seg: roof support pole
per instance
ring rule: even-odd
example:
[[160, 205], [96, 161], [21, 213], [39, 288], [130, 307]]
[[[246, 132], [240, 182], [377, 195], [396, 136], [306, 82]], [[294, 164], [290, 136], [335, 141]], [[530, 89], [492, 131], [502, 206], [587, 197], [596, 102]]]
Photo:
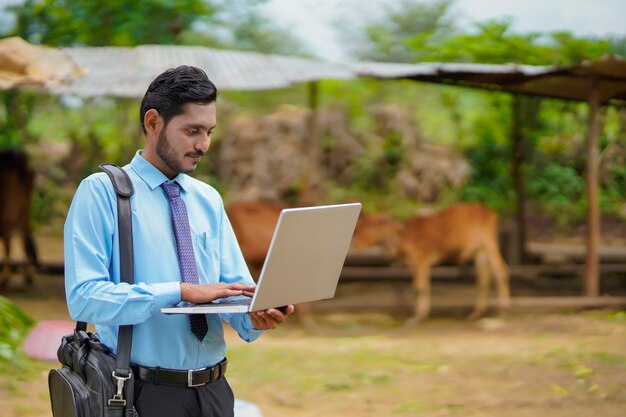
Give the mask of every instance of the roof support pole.
[[318, 136], [318, 118], [319, 96], [319, 81], [312, 81], [308, 83], [308, 105], [311, 116], [310, 115], [308, 130], [309, 150], [311, 153], [311, 157], [320, 157], [318, 155], [320, 148], [317, 136]]
[[598, 253], [600, 238], [600, 223], [599, 200], [598, 196], [599, 192], [599, 159], [598, 138], [600, 131], [599, 109], [600, 105], [599, 96], [599, 92], [597, 86], [597, 80], [592, 79], [591, 89], [588, 101], [589, 107], [587, 149], [587, 176], [586, 180], [587, 190], [587, 227], [586, 268], [584, 288], [585, 287], [585, 296], [599, 296], [599, 258]]
[[509, 261], [515, 264], [525, 263], [526, 255], [526, 227], [525, 204], [526, 196], [524, 184], [524, 175], [523, 168], [525, 160], [525, 148], [526, 136], [524, 133], [522, 111], [522, 97], [518, 95], [513, 95], [512, 110], [512, 167], [511, 174], [516, 196], [516, 205], [515, 209], [516, 223], [516, 231], [515, 236], [517, 241], [514, 246], [516, 250], [515, 257]]
[[306, 148], [307, 156], [306, 178], [304, 180], [303, 189], [301, 190], [299, 199], [301, 204], [305, 203], [310, 204], [314, 203], [315, 199], [315, 194], [319, 187], [321, 179], [321, 174], [319, 171], [319, 164], [321, 160], [321, 147], [318, 138], [319, 134], [318, 119], [319, 95], [319, 81], [312, 81], [308, 83], [308, 105], [310, 112], [310, 116], [308, 122], [308, 131]]
[[319, 96], [319, 81], [312, 81], [308, 83], [308, 105], [310, 112], [309, 126], [308, 127], [309, 131], [308, 134], [310, 158], [318, 158], [313, 161], [315, 167], [318, 161], [320, 150], [320, 145], [318, 139], [318, 118]]

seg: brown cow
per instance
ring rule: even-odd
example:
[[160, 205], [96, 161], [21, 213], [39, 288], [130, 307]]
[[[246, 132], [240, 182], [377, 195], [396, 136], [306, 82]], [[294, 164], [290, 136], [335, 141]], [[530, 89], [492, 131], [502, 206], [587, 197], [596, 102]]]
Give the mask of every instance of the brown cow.
[[[258, 201], [256, 202], [235, 202], [228, 205], [226, 209], [229, 219], [232, 225], [240, 247], [252, 274], [257, 279], [261, 271], [280, 213], [284, 206], [270, 202]], [[301, 323], [310, 327], [315, 325], [310, 313], [309, 304], [298, 304], [296, 308], [296, 315]]]
[[262, 202], [237, 202], [229, 204], [226, 209], [229, 218], [237, 238], [240, 247], [252, 274], [257, 279], [260, 273], [281, 211], [284, 207], [274, 203], [260, 201]]
[[470, 319], [475, 319], [483, 315], [487, 307], [489, 288], [492, 280], [496, 281], [498, 289], [499, 312], [504, 312], [510, 305], [509, 279], [507, 266], [499, 251], [498, 244], [498, 215], [484, 205], [459, 203], [432, 216], [418, 216], [411, 218], [401, 226], [387, 217], [379, 215], [363, 216], [357, 224], [353, 241], [353, 248], [358, 249], [378, 244], [386, 248], [392, 255], [401, 254], [413, 272], [413, 286], [417, 293], [414, 315], [407, 324], [414, 324], [429, 317], [430, 308], [430, 273], [432, 267], [445, 261], [463, 263], [473, 260], [477, 271], [478, 294]]
[[11, 276], [10, 255], [10, 240], [14, 232], [18, 232], [23, 240], [24, 250], [27, 256], [27, 264], [24, 269], [24, 280], [26, 284], [31, 284], [33, 280], [33, 269], [39, 266], [30, 227], [30, 210], [31, 196], [34, 184], [34, 173], [28, 166], [27, 157], [23, 152], [10, 150], [0, 151], [0, 238], [3, 242], [5, 249], [5, 255], [0, 286], [5, 288]]

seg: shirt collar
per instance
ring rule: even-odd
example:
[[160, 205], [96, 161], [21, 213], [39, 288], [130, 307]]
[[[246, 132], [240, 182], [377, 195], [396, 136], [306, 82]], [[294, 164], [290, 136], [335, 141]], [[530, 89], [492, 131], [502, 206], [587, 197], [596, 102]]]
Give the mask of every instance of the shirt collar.
[[[169, 182], [169, 179], [157, 168], [141, 156], [141, 149], [135, 155], [130, 164], [131, 167], [144, 182], [153, 190], [165, 182]], [[172, 181], [177, 182], [185, 193], [188, 189], [189, 183], [189, 177], [183, 173], [179, 173]]]

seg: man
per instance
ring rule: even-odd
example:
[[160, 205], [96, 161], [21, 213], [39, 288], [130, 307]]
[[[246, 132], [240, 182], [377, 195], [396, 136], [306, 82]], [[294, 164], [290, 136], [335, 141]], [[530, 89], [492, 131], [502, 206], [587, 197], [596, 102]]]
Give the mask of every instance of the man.
[[[186, 175], [194, 170], [209, 147], [212, 133], [216, 126], [216, 88], [203, 71], [195, 67], [182, 66], [164, 72], [152, 82], [141, 103], [140, 118], [146, 141], [144, 149], [138, 152], [125, 169], [133, 182], [135, 193], [131, 198], [134, 247], [135, 285], [120, 283], [116, 196], [110, 181], [104, 173], [94, 174], [82, 181], [73, 200], [65, 225], [64, 236], [66, 291], [69, 311], [73, 319], [94, 323], [102, 342], [116, 351], [118, 325], [134, 324], [131, 360], [135, 377], [135, 406], [142, 417], [177, 416], [233, 416], [234, 397], [226, 379], [222, 376], [212, 382], [192, 387], [187, 386], [188, 371], [193, 370], [192, 381], [205, 381], [209, 372], [220, 375], [225, 371], [226, 349], [222, 326], [222, 318], [246, 341], [252, 342], [265, 330], [276, 328], [294, 310], [289, 305], [284, 313], [276, 309], [247, 314], [195, 315], [163, 315], [159, 308], [175, 305], [181, 302], [202, 303], [229, 296], [251, 296], [255, 288], [223, 206], [223, 201], [214, 188]], [[171, 383], [182, 378], [185, 383]]]

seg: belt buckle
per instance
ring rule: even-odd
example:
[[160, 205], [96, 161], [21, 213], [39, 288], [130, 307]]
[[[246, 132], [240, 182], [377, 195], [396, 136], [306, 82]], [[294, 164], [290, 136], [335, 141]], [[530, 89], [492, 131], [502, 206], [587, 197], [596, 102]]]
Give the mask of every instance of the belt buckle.
[[188, 370], [187, 373], [187, 386], [190, 387], [197, 387], [202, 386], [207, 384], [205, 382], [196, 384], [193, 384], [193, 372], [200, 371], [207, 369], [208, 368], [202, 368], [200, 369], [192, 370]]

